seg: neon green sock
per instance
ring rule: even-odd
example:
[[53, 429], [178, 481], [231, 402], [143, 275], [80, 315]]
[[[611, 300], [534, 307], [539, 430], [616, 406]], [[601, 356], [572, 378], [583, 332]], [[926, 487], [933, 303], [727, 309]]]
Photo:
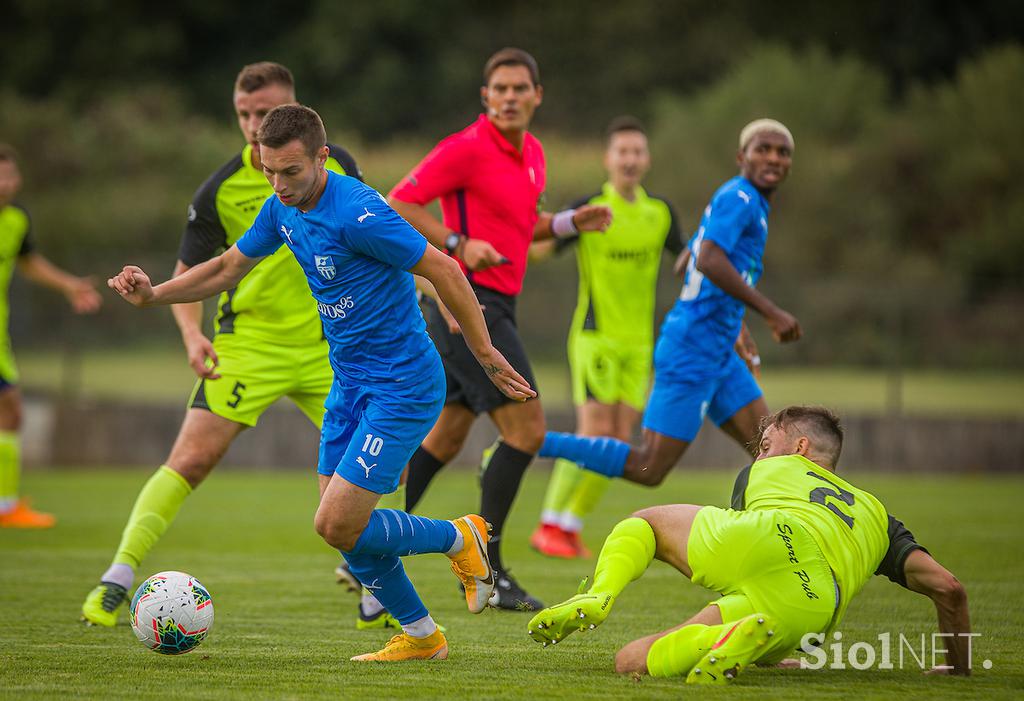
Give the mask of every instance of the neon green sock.
[[641, 576], [653, 559], [656, 547], [656, 541], [653, 529], [647, 521], [636, 516], [619, 522], [606, 539], [599, 556], [595, 569], [594, 580], [589, 591], [618, 596], [627, 585]]
[[406, 501], [406, 485], [402, 484], [394, 492], [382, 496], [378, 503], [377, 508], [386, 509], [393, 509], [405, 511]]
[[12, 509], [19, 495], [20, 461], [20, 442], [18, 433], [11, 431], [0, 431], [0, 509], [7, 505]]
[[[603, 475], [585, 470], [580, 470], [580, 476], [568, 500], [563, 509], [576, 523], [580, 524], [584, 518], [592, 513], [607, 490], [612, 479]], [[580, 530], [571, 528], [567, 530]]]
[[556, 459], [545, 495], [542, 508], [542, 522], [558, 523], [558, 516], [563, 511], [581, 476], [584, 471], [573, 462], [563, 459]]
[[657, 640], [650, 648], [647, 657], [647, 667], [650, 675], [662, 677], [686, 675], [704, 655], [727, 630], [730, 626], [734, 626], [735, 622], [709, 626], [701, 624], [688, 625]]
[[182, 476], [166, 465], [162, 465], [145, 484], [138, 496], [123, 533], [113, 564], [126, 564], [134, 570], [138, 568], [141, 562], [173, 521], [186, 497], [191, 493], [192, 488]]

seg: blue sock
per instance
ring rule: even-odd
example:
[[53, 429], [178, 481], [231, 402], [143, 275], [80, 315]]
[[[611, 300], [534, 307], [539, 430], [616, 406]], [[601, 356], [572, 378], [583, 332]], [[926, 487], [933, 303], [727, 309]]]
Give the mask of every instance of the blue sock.
[[369, 522], [350, 553], [358, 555], [401, 556], [428, 553], [446, 553], [455, 542], [457, 533], [454, 525], [449, 521], [415, 516], [403, 511], [391, 509], [377, 509], [372, 512]]
[[622, 477], [630, 448], [627, 443], [613, 438], [581, 436], [569, 433], [547, 432], [544, 443], [538, 455], [542, 457], [555, 457], [567, 459], [578, 464], [588, 470], [610, 477]]
[[341, 552], [349, 565], [350, 570], [370, 593], [403, 625], [408, 625], [428, 615], [427, 610], [406, 573], [400, 558], [396, 556], [362, 555]]

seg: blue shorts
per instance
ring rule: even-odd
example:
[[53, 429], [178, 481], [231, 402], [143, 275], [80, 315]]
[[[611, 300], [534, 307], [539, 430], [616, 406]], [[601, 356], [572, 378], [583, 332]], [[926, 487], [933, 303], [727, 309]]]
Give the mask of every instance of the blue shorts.
[[445, 401], [445, 376], [437, 354], [430, 354], [436, 362], [427, 371], [418, 375], [415, 381], [373, 386], [344, 385], [336, 380], [326, 401], [317, 472], [323, 475], [337, 474], [351, 483], [378, 494], [387, 494], [396, 490], [402, 473], [412, 455], [435, 424]]
[[717, 425], [725, 423], [740, 409], [764, 395], [744, 361], [732, 349], [719, 364], [708, 363], [702, 358], [694, 358], [693, 353], [662, 337], [656, 345], [654, 360], [655, 374], [654, 384], [643, 419], [643, 428], [683, 441], [692, 442], [696, 436], [706, 415]]

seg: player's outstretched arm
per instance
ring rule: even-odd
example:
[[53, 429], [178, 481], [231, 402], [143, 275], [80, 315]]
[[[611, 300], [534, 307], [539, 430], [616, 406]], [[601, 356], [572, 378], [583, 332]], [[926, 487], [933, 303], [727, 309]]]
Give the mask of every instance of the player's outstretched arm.
[[587, 204], [574, 209], [564, 210], [554, 214], [547, 212], [541, 213], [534, 227], [533, 240], [538, 242], [554, 238], [565, 238], [574, 236], [583, 231], [596, 232], [605, 232], [612, 222], [612, 211], [610, 207], [603, 205], [591, 205]]
[[76, 313], [95, 313], [101, 307], [102, 299], [90, 279], [73, 275], [55, 265], [42, 255], [33, 252], [18, 258], [18, 269], [27, 278], [36, 283], [50, 288], [64, 295]]
[[796, 318], [776, 305], [767, 297], [746, 282], [730, 261], [724, 250], [713, 241], [706, 239], [702, 242], [696, 264], [697, 269], [709, 280], [727, 294], [739, 300], [763, 316], [771, 329], [776, 342], [786, 343], [798, 340], [802, 335], [801, 327]]
[[936, 607], [940, 632], [953, 636], [942, 640], [947, 643], [946, 666], [935, 668], [930, 672], [959, 675], [969, 675], [970, 621], [966, 591], [957, 578], [923, 550], [915, 550], [907, 556], [904, 566], [904, 571], [908, 588], [929, 597]]
[[154, 287], [148, 275], [138, 266], [125, 266], [122, 271], [108, 280], [108, 286], [119, 294], [127, 301], [137, 307], [174, 304], [200, 301], [235, 286], [262, 259], [247, 257], [234, 245], [222, 254], [190, 269], [181, 275]]
[[487, 373], [492, 382], [509, 398], [521, 401], [536, 397], [536, 393], [524, 378], [516, 372], [498, 350], [493, 347], [477, 298], [463, 273], [455, 261], [431, 246], [427, 246], [421, 259], [409, 272], [427, 279], [433, 286], [441, 302], [445, 304], [457, 321], [468, 346]]

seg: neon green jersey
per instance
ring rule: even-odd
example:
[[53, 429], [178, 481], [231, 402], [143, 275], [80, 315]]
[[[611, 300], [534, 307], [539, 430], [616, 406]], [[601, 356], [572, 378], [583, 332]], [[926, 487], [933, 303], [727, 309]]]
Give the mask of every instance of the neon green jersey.
[[9, 345], [8, 339], [9, 305], [8, 292], [13, 272], [19, 258], [32, 252], [34, 248], [31, 232], [31, 223], [27, 211], [19, 205], [11, 204], [0, 210], [0, 335], [0, 350], [6, 350]]
[[906, 586], [902, 572], [904, 560], [911, 550], [920, 548], [900, 523], [888, 515], [880, 501], [868, 492], [855, 487], [832, 472], [799, 455], [788, 455], [759, 460], [739, 474], [733, 496], [733, 508], [752, 510], [783, 510], [799, 519], [817, 543], [833, 571], [839, 588], [839, 605], [833, 620], [833, 628], [841, 619], [850, 601], [863, 587], [873, 574], [883, 574]]
[[653, 338], [656, 285], [662, 251], [667, 249], [678, 255], [684, 246], [673, 210], [665, 200], [649, 195], [642, 187], [637, 187], [634, 200], [630, 202], [622, 197], [610, 183], [606, 183], [599, 193], [579, 200], [572, 205], [578, 207], [589, 204], [610, 206], [613, 216], [612, 223], [606, 232], [582, 232], [576, 237], [559, 242], [559, 248], [570, 242], [576, 242], [579, 277], [578, 301], [572, 324], [572, 330], [593, 330], [612, 338], [650, 344]]
[[[320, 342], [322, 335], [321, 321], [302, 270], [287, 247], [282, 248], [262, 261], [233, 289], [220, 295], [214, 326], [216, 334], [233, 333], [257, 340], [289, 345], [303, 345]], [[179, 253], [179, 260], [191, 267], [207, 260], [234, 244], [252, 225], [261, 207], [273, 191], [264, 174], [251, 165], [251, 145], [247, 145], [242, 152], [214, 173], [197, 191], [188, 209], [188, 220]], [[326, 166], [329, 170], [363, 179], [352, 156], [337, 146], [329, 145], [330, 155]]]

